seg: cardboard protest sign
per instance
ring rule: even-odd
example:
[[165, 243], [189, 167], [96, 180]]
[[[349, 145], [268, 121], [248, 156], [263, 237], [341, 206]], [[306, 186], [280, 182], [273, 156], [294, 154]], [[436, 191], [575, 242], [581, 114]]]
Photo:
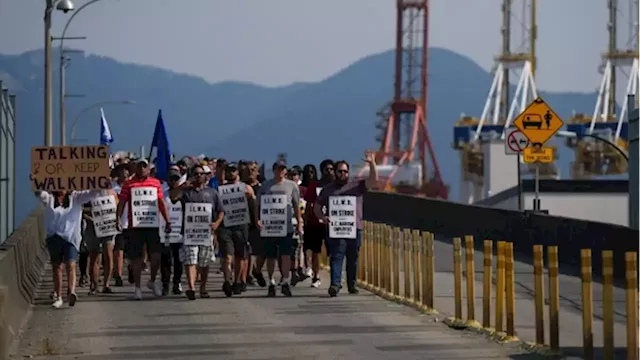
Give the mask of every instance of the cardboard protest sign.
[[91, 145], [89, 146], [48, 146], [33, 147], [31, 151], [31, 160], [32, 190], [37, 191], [63, 191], [105, 189], [111, 188], [109, 160], [109, 148], [105, 145]]

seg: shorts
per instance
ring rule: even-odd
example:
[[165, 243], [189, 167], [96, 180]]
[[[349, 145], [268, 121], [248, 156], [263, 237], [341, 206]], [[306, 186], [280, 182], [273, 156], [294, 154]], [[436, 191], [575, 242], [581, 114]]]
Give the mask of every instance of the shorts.
[[119, 234], [115, 236], [114, 250], [119, 251], [123, 251], [125, 248], [125, 238], [124, 234]]
[[61, 237], [57, 235], [52, 236], [47, 238], [46, 243], [49, 253], [51, 263], [55, 265], [63, 263], [75, 262], [78, 258], [78, 249], [72, 244]]
[[214, 249], [212, 245], [182, 245], [179, 251], [179, 258], [183, 265], [196, 265], [203, 268], [207, 267], [211, 265], [215, 259], [215, 253]]
[[148, 254], [158, 254], [162, 252], [162, 246], [159, 233], [159, 228], [134, 228], [125, 230], [126, 244], [126, 252], [127, 258], [131, 260], [144, 258], [144, 246], [146, 243]]
[[225, 227], [221, 227], [218, 232], [218, 240], [223, 256], [233, 255], [239, 258], [248, 258], [250, 254], [249, 231], [247, 225], [237, 225], [239, 226]]
[[309, 250], [316, 254], [321, 253], [322, 249], [322, 245], [325, 240], [327, 236], [327, 231], [326, 227], [321, 225], [322, 226], [306, 226], [304, 229], [304, 249], [305, 251]]
[[249, 241], [251, 249], [251, 255], [258, 256], [265, 256], [264, 240], [260, 234], [260, 229], [254, 228], [249, 230]]
[[291, 256], [292, 252], [293, 233], [290, 233], [283, 237], [263, 237], [266, 258], [271, 259], [276, 259], [280, 256]]
[[88, 225], [83, 233], [83, 240], [86, 245], [88, 252], [94, 254], [98, 253], [102, 253], [103, 247], [110, 245], [114, 245], [115, 241], [115, 236], [101, 237], [102, 238], [97, 237], [93, 224], [86, 224]]

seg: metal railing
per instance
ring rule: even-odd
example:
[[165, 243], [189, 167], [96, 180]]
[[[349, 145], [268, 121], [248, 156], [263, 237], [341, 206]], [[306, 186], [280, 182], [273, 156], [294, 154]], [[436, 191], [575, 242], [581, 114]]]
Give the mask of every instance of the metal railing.
[[9, 93], [9, 90], [3, 87], [2, 81], [0, 81], [0, 243], [3, 243], [15, 230], [15, 165], [16, 121], [16, 95]]

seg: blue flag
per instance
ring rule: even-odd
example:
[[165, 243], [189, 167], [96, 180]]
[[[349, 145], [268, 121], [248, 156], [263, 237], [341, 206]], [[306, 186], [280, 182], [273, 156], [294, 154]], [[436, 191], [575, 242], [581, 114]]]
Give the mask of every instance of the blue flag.
[[157, 152], [156, 161], [156, 177], [161, 180], [166, 180], [169, 167], [171, 166], [171, 151], [165, 128], [161, 110], [159, 110], [156, 124], [151, 145], [151, 152], [155, 146]]
[[101, 113], [101, 121], [100, 140], [100, 144], [103, 145], [110, 145], [114, 140], [112, 136], [104, 113], [103, 108], [100, 109]]

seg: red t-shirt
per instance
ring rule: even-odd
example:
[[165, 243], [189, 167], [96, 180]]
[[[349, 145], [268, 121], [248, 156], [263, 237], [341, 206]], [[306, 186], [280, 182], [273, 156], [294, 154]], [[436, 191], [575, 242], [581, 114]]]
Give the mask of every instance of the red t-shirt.
[[142, 179], [134, 175], [131, 179], [126, 180], [122, 186], [121, 191], [119, 195], [119, 201], [125, 203], [128, 209], [128, 227], [133, 229], [132, 207], [130, 203], [131, 197], [131, 190], [134, 188], [148, 187], [152, 187], [157, 189], [157, 196], [159, 200], [163, 199], [164, 194], [163, 193], [160, 181], [153, 177], [149, 176], [143, 179]]
[[[304, 200], [309, 204], [313, 205], [316, 201], [319, 194], [322, 189], [319, 182], [311, 182], [307, 188], [304, 196]], [[307, 215], [307, 224], [311, 226], [324, 226], [318, 219], [313, 211], [309, 211], [311, 212]]]

